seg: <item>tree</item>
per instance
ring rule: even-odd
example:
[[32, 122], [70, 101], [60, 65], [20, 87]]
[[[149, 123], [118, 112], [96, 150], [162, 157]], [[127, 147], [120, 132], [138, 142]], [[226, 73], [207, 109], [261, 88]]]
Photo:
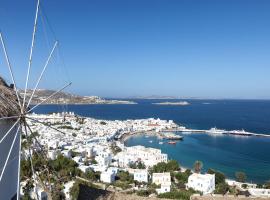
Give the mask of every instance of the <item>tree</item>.
[[95, 172], [91, 171], [88, 171], [86, 174], [87, 179], [91, 180], [92, 181], [96, 181], [97, 179]]
[[200, 161], [195, 161], [194, 166], [194, 171], [197, 173], [201, 173], [202, 167], [203, 167], [203, 163]]
[[129, 172], [126, 172], [122, 171], [118, 173], [117, 176], [118, 177], [120, 181], [127, 182], [132, 182], [132, 179], [133, 181], [131, 174], [130, 176]]
[[179, 164], [176, 160], [172, 160], [168, 161], [168, 163], [163, 162], [157, 163], [159, 164], [154, 165], [151, 171], [154, 173], [172, 172], [177, 171], [180, 169]]
[[144, 163], [140, 161], [137, 163], [137, 168], [140, 169], [146, 169], [146, 167]]
[[246, 174], [243, 172], [236, 172], [235, 175], [237, 181], [240, 182], [245, 182], [247, 178]]
[[159, 163], [155, 165], [154, 165], [152, 169], [153, 173], [161, 173], [166, 172], [166, 163], [165, 162], [161, 162]]
[[218, 171], [216, 171], [212, 169], [208, 169], [207, 173], [211, 174], [215, 174], [215, 184], [225, 183], [225, 180], [226, 178], [224, 174]]
[[146, 167], [144, 163], [140, 161], [138, 161], [134, 163], [130, 163], [129, 166], [130, 168], [135, 169], [146, 169]]
[[175, 175], [175, 177], [179, 183], [180, 183], [184, 184], [188, 182], [188, 180], [189, 174], [188, 174], [184, 172], [185, 173], [179, 172], [178, 171]]
[[172, 171], [178, 171], [180, 167], [178, 162], [175, 160], [171, 160], [167, 163], [166, 170], [171, 172]]

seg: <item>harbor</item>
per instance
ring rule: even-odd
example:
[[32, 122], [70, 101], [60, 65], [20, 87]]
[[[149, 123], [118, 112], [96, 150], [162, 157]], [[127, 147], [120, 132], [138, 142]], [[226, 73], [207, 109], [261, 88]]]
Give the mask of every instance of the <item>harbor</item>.
[[183, 127], [178, 127], [180, 128], [172, 129], [163, 130], [163, 132], [182, 132], [195, 133], [201, 133], [213, 135], [229, 135], [238, 136], [242, 136], [249, 137], [247, 136], [260, 137], [269, 137], [270, 139], [270, 134], [265, 134], [255, 133], [247, 132], [243, 130], [231, 130], [233, 131], [224, 130], [213, 128], [212, 128], [208, 130], [194, 129], [190, 129]]

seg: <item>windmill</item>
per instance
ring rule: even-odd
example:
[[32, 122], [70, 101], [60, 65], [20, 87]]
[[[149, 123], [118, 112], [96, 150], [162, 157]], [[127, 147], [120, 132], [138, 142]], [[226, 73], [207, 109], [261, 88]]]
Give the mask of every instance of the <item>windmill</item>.
[[[55, 42], [41, 71], [33, 90], [31, 90], [31, 94], [29, 98], [27, 96], [27, 92], [29, 88], [29, 78], [31, 73], [33, 53], [35, 43], [38, 18], [41, 7], [40, 4], [40, 0], [37, 0], [37, 3], [34, 22], [32, 37], [27, 70], [25, 85], [23, 94], [20, 96], [18, 88], [15, 79], [12, 66], [8, 54], [4, 36], [0, 30], [0, 41], [12, 83], [9, 87], [0, 76], [0, 152], [0, 199], [20, 199], [20, 168], [22, 141], [23, 132], [28, 139], [30, 135], [37, 145], [42, 148], [28, 124], [28, 120], [31, 120], [37, 123], [40, 123], [47, 127], [58, 131], [58, 130], [36, 119], [29, 117], [29, 113], [39, 106], [45, 103], [50, 99], [54, 97], [69, 86], [72, 84], [68, 83], [34, 106], [30, 108], [34, 96], [36, 92], [53, 55], [58, 47], [58, 41]], [[40, 182], [38, 175], [34, 170], [32, 159], [33, 155], [33, 150], [31, 144], [28, 145], [28, 154], [31, 164], [32, 176], [35, 182]], [[42, 187], [49, 187], [46, 182]]]

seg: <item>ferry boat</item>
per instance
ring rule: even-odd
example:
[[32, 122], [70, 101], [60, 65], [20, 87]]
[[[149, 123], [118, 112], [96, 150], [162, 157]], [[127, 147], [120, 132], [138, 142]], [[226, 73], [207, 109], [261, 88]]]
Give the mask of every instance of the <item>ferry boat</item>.
[[222, 129], [218, 129], [215, 127], [213, 128], [211, 128], [211, 129], [207, 131], [207, 133], [215, 135], [221, 135], [225, 133], [226, 133], [226, 131]]
[[246, 132], [246, 131], [242, 129], [243, 130], [236, 130], [228, 131], [229, 134], [243, 136], [251, 136], [252, 134], [253, 133]]

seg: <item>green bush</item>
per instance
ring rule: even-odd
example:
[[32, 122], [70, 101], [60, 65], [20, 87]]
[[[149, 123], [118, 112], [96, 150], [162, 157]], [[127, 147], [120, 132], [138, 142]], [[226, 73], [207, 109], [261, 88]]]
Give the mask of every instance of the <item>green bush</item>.
[[118, 173], [116, 177], [116, 179], [121, 180], [119, 181], [131, 183], [133, 182], [133, 178], [129, 173], [129, 172], [122, 171]]
[[194, 194], [194, 192], [190, 190], [182, 190], [180, 191], [174, 191], [166, 193], [160, 194], [157, 196], [160, 198], [175, 199], [185, 200], [189, 200], [192, 194]]
[[143, 196], [146, 197], [150, 195], [151, 193], [150, 194], [148, 190], [140, 190], [135, 193], [139, 196]]
[[229, 190], [230, 188], [228, 184], [226, 183], [220, 183], [216, 185], [214, 193], [217, 194], [222, 194], [222, 195], [226, 194]]
[[129, 182], [125, 181], [120, 181], [118, 180], [114, 182], [113, 185], [117, 187], [119, 187], [125, 190], [131, 188], [131, 186]]

